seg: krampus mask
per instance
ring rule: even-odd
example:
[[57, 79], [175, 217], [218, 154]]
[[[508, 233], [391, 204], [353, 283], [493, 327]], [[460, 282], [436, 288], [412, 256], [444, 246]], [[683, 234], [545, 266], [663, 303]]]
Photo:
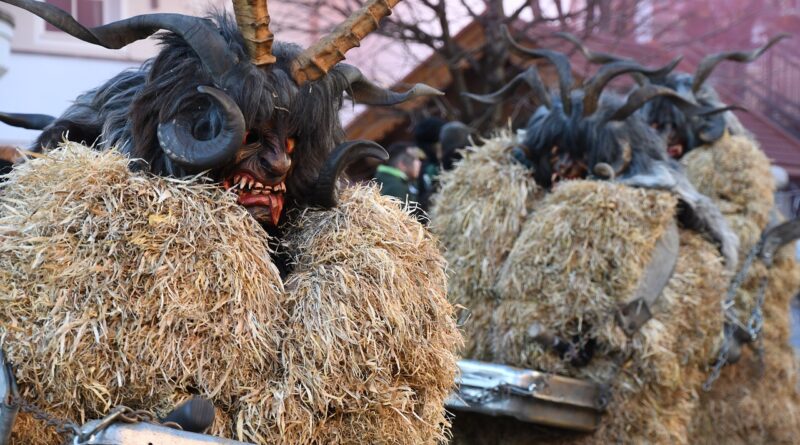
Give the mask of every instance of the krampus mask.
[[347, 92], [355, 102], [376, 105], [391, 105], [419, 96], [442, 93], [421, 84], [402, 94], [385, 90], [368, 81], [356, 67], [340, 63], [347, 51], [373, 30], [399, 0], [371, 0], [329, 35], [304, 51], [296, 45], [277, 42], [274, 46], [266, 0], [233, 0], [236, 22], [220, 13], [213, 20], [176, 14], [147, 14], [93, 28], [85, 28], [65, 12], [49, 4], [32, 0], [0, 0], [31, 12], [65, 32], [84, 41], [115, 50], [162, 30], [170, 31], [161, 35], [162, 49], [156, 57], [135, 70], [123, 72], [101, 86], [82, 95], [58, 118], [36, 115], [0, 114], [0, 122], [43, 130], [36, 142], [36, 149], [56, 146], [66, 134], [67, 139], [94, 144], [101, 149], [115, 147], [132, 158], [144, 160], [147, 169], [158, 175], [183, 176], [206, 171], [208, 176], [238, 194], [238, 200], [256, 219], [267, 225], [277, 225], [283, 212], [284, 200], [298, 206], [335, 206], [338, 178], [357, 164], [370, 158], [386, 159], [386, 152], [375, 143], [360, 141], [346, 143], [337, 113]]
[[[750, 51], [728, 51], [709, 55], [702, 59], [694, 74], [679, 72], [658, 76], [636, 76], [637, 83], [644, 86], [649, 82], [672, 89], [686, 99], [697, 104], [699, 108], [678, 107], [674, 102], [658, 97], [643, 106], [641, 111], [645, 119], [667, 143], [670, 156], [680, 158], [687, 152], [699, 146], [710, 144], [722, 137], [726, 130], [733, 134], [741, 134], [746, 132], [730, 110], [743, 109], [735, 105], [727, 106], [721, 102], [717, 93], [706, 81], [716, 67], [723, 61], [731, 61], [746, 63], [754, 61], [779, 41], [789, 35], [783, 34], [771, 38], [765, 45]], [[560, 32], [558, 36], [571, 41], [590, 62], [601, 64], [630, 61], [623, 57], [606, 53], [595, 52], [589, 49], [575, 36]]]
[[612, 79], [625, 74], [659, 78], [667, 76], [681, 59], [674, 60], [664, 67], [653, 69], [646, 68], [632, 61], [620, 60], [610, 61], [579, 87], [574, 86], [571, 64], [565, 54], [545, 49], [527, 49], [514, 42], [505, 30], [513, 51], [536, 59], [543, 58], [555, 66], [559, 81], [559, 94], [550, 96], [535, 67], [527, 69], [499, 91], [488, 95], [466, 95], [477, 101], [493, 104], [512, 94], [518, 85], [525, 82], [532, 90], [536, 101], [541, 105], [527, 123], [523, 137], [513, 152], [518, 160], [532, 168], [535, 180], [542, 187], [549, 188], [560, 179], [591, 178], [613, 180], [631, 186], [670, 190], [679, 196], [683, 205], [681, 220], [687, 226], [706, 233], [718, 243], [729, 267], [734, 268], [736, 264], [738, 241], [719, 211], [708, 198], [698, 193], [686, 178], [680, 166], [669, 158], [664, 142], [641, 116], [636, 112], [653, 99], [660, 98], [689, 114], [698, 112], [698, 105], [667, 87], [647, 83], [639, 87], [625, 99], [612, 94], [600, 95]]

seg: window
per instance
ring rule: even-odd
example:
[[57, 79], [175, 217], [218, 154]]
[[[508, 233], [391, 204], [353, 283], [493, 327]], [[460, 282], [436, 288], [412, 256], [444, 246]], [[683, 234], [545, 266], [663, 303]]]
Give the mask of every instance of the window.
[[[46, 3], [50, 4], [70, 13], [78, 22], [87, 27], [94, 27], [104, 24], [103, 0], [46, 0]], [[53, 31], [60, 32], [59, 29], [48, 23], [44, 26], [47, 31]]]

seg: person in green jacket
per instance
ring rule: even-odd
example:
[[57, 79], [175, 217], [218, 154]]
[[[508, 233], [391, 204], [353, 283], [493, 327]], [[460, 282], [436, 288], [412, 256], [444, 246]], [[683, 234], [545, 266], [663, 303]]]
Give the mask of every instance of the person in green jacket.
[[403, 200], [418, 202], [417, 179], [420, 173], [422, 160], [425, 155], [419, 148], [410, 143], [400, 142], [390, 145], [388, 151], [390, 156], [387, 163], [379, 166], [375, 176], [376, 181], [381, 185], [381, 194], [393, 196]]

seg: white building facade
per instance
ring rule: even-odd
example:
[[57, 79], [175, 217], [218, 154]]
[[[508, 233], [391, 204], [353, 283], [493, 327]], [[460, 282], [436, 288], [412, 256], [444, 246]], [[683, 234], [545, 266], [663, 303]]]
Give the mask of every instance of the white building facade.
[[[145, 60], [153, 56], [157, 50], [155, 42], [151, 39], [135, 43], [121, 50], [109, 50], [83, 42], [52, 27], [32, 14], [8, 5], [0, 4], [0, 111], [60, 115], [79, 94], [98, 86], [123, 70], [137, 67]], [[94, 26], [140, 14], [170, 12], [201, 15], [210, 7], [220, 7], [230, 2], [219, 0], [192, 2], [176, 0], [43, 0], [71, 12], [83, 25]], [[10, 127], [0, 123], [0, 145], [28, 146], [39, 132]]]

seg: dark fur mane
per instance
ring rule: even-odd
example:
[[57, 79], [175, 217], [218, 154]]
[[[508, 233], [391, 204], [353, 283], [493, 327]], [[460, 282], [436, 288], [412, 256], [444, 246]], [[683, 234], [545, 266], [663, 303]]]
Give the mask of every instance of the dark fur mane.
[[567, 155], [574, 160], [580, 160], [585, 163], [590, 173], [598, 163], [606, 163], [614, 167], [621, 167], [625, 143], [631, 147], [631, 159], [625, 174], [632, 176], [649, 170], [653, 161], [665, 161], [667, 157], [665, 144], [654, 132], [641, 117], [635, 114], [620, 122], [605, 122], [623, 103], [622, 98], [615, 94], [604, 94], [601, 99], [599, 109], [591, 116], [583, 118], [583, 91], [576, 91], [572, 96], [572, 111], [570, 116], [566, 116], [560, 98], [554, 95], [551, 99], [553, 106], [551, 111], [542, 105], [527, 122], [524, 144], [530, 152], [529, 156], [533, 163], [535, 180], [542, 186], [550, 187], [553, 170], [550, 161], [550, 149], [554, 146], [558, 146], [561, 153]]
[[[670, 127], [674, 129], [680, 142], [684, 147], [684, 154], [693, 149], [706, 143], [699, 136], [700, 131], [711, 126], [723, 127], [733, 135], [750, 135], [741, 124], [735, 114], [729, 111], [711, 116], [690, 118], [671, 102], [663, 98], [655, 98], [643, 107], [641, 113], [647, 122], [656, 125], [660, 128]], [[696, 93], [692, 93], [693, 76], [687, 73], [679, 72], [670, 74], [658, 83], [671, 89], [693, 100], [702, 107], [708, 109], [724, 108], [725, 104], [721, 101], [717, 92], [708, 81], [702, 84]]]
[[[188, 174], [163, 153], [156, 138], [158, 122], [167, 122], [178, 113], [208, 100], [197, 92], [198, 85], [215, 85], [196, 54], [182, 38], [167, 32], [159, 35], [161, 48], [159, 54], [136, 69], [123, 72], [99, 87], [79, 96], [63, 115], [44, 130], [36, 142], [37, 147], [53, 147], [59, 143], [64, 132], [69, 132], [69, 139], [96, 145], [98, 149], [116, 148], [131, 157], [145, 161], [149, 171], [159, 175], [182, 176]], [[277, 113], [287, 113], [289, 124], [296, 139], [292, 172], [287, 181], [288, 201], [303, 205], [330, 150], [344, 140], [344, 132], [338, 117], [347, 83], [343, 75], [335, 68], [325, 77], [299, 89], [289, 75], [291, 62], [301, 51], [300, 47], [291, 43], [276, 42], [272, 50], [278, 61], [267, 70], [261, 70], [250, 64], [241, 64], [217, 84], [236, 101], [249, 127], [269, 120]], [[242, 60], [249, 59], [243, 39], [232, 17], [222, 13], [213, 13], [210, 18], [216, 23], [232, 51]]]

